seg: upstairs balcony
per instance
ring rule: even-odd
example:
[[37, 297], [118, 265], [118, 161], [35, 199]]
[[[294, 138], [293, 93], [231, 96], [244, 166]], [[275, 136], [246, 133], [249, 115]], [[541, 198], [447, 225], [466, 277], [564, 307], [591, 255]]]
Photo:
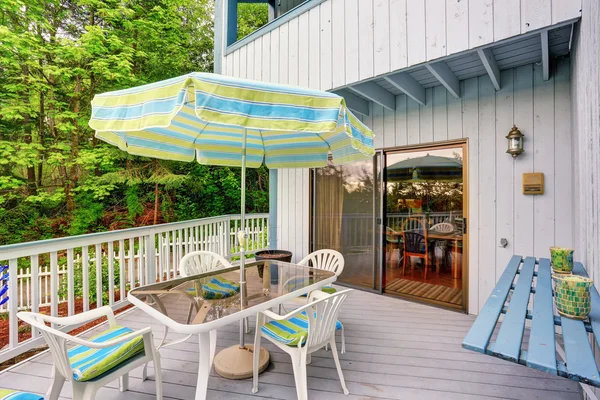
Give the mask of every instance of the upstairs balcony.
[[[230, 76], [295, 85], [334, 92], [344, 97], [353, 111], [366, 117], [373, 115], [373, 104], [387, 111], [402, 111], [405, 103], [397, 100], [397, 96], [406, 96], [420, 106], [431, 105], [434, 100], [432, 87], [443, 86], [451, 98], [462, 98], [460, 81], [488, 75], [497, 91], [502, 87], [501, 71], [533, 63], [540, 63], [543, 67], [543, 79], [548, 80], [553, 73], [553, 60], [568, 54], [572, 45], [574, 26], [581, 16], [581, 2], [555, 0], [541, 3], [527, 1], [498, 1], [477, 2], [434, 0], [406, 1], [354, 0], [301, 0], [277, 1], [222, 0], [217, 2], [215, 49], [215, 71]], [[270, 11], [269, 22], [254, 32], [238, 40], [238, 6], [244, 3], [268, 3]]]

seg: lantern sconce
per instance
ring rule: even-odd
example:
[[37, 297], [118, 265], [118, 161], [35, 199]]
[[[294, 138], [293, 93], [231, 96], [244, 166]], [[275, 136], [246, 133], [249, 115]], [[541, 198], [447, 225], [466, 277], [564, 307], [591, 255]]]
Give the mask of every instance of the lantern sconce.
[[518, 129], [514, 124], [512, 128], [506, 138], [508, 141], [508, 148], [506, 152], [507, 153], [512, 155], [513, 159], [520, 155], [524, 151], [523, 146], [523, 140], [524, 136]]

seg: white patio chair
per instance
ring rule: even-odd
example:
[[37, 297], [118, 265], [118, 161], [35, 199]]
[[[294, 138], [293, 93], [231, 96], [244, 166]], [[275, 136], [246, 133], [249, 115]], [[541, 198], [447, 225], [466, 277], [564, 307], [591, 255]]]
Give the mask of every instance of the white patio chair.
[[[443, 240], [436, 240], [434, 246], [434, 254], [436, 266], [436, 272], [439, 272], [440, 260], [446, 260], [447, 245], [447, 241]], [[455, 227], [452, 223], [448, 222], [442, 222], [435, 224], [429, 228], [429, 231], [444, 233], [451, 233], [455, 231]]]
[[454, 225], [448, 222], [442, 222], [434, 225], [429, 228], [430, 231], [433, 231], [445, 233], [450, 233], [454, 231], [455, 229]]
[[[160, 355], [153, 345], [153, 338], [150, 326], [136, 331], [117, 325], [112, 309], [106, 306], [69, 317], [55, 317], [29, 312], [18, 312], [17, 317], [39, 330], [49, 347], [54, 361], [51, 386], [46, 395], [48, 400], [57, 400], [65, 381], [70, 381], [72, 385], [73, 399], [82, 400], [93, 400], [97, 391], [106, 384], [118, 378], [121, 392], [128, 390], [128, 373], [138, 367], [154, 361], [157, 400], [162, 400], [162, 385]], [[108, 329], [88, 339], [73, 336], [45, 324], [49, 323], [64, 326], [84, 324], [106, 316], [109, 325]], [[65, 343], [71, 342], [77, 345], [68, 350]], [[142, 379], [146, 380], [146, 375], [143, 371]]]
[[180, 260], [179, 272], [182, 277], [186, 277], [196, 275], [213, 271], [219, 269], [234, 267], [230, 262], [220, 255], [216, 253], [208, 251], [195, 251], [187, 254]]
[[[324, 249], [312, 252], [301, 260], [297, 265], [310, 266], [317, 269], [321, 269], [333, 272], [338, 278], [343, 271], [345, 263], [343, 255], [338, 251], [330, 249]], [[308, 302], [308, 296], [305, 295], [292, 300], [294, 303], [303, 305]], [[342, 342], [342, 354], [345, 354], [345, 338], [343, 325], [340, 321]], [[325, 292], [331, 294], [336, 292], [336, 289], [330, 286], [319, 288]], [[280, 304], [279, 309], [279, 314], [282, 314], [282, 310], [287, 312], [284, 306]]]
[[[339, 323], [337, 319], [342, 304], [352, 289], [347, 289], [342, 291], [330, 294], [320, 291], [313, 291], [309, 297], [309, 303], [283, 316], [267, 311], [258, 314], [254, 348], [260, 348], [261, 337], [264, 337], [291, 356], [298, 399], [307, 400], [307, 379], [306, 364], [310, 362], [310, 355], [326, 345], [330, 345], [343, 391], [347, 396], [349, 392], [346, 386], [336, 346], [335, 333]], [[259, 352], [255, 352], [253, 359], [253, 393], [258, 393]], [[273, 321], [265, 323], [265, 317], [272, 319]]]
[[[314, 251], [302, 259], [297, 265], [305, 266], [329, 271], [335, 273], [336, 277], [339, 277], [343, 271], [345, 263], [343, 255], [338, 251], [330, 249], [324, 249], [322, 250]], [[292, 300], [294, 303], [305, 305], [307, 302], [308, 297], [305, 295]], [[325, 287], [320, 289], [328, 293], [335, 293], [337, 290], [330, 286]]]
[[[221, 269], [232, 268], [233, 266], [229, 261], [219, 254], [209, 251], [195, 251], [187, 254], [180, 260], [179, 272], [182, 277], [186, 277], [205, 273]], [[249, 321], [248, 317], [244, 320], [246, 333], [250, 333]], [[216, 346], [216, 339], [217, 331], [210, 331], [214, 339], [210, 342]], [[173, 343], [174, 345], [186, 340], [192, 335]], [[188, 324], [191, 313], [194, 305], [190, 305], [190, 310], [188, 318]], [[212, 354], [214, 354], [215, 350], [211, 348]], [[163, 340], [164, 341], [166, 337], [166, 332]]]

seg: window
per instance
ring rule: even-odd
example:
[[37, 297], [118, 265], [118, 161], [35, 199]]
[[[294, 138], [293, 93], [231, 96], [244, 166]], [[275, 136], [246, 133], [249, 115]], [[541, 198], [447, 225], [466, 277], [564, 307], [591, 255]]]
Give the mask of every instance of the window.
[[270, 22], [279, 18], [293, 9], [312, 0], [226, 0], [228, 5], [227, 47], [231, 45], [256, 31]]

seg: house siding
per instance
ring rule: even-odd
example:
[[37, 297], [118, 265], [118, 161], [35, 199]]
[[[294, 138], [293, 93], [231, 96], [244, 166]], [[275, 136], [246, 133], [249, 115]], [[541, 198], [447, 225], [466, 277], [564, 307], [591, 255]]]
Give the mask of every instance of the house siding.
[[582, 19], [578, 24], [573, 42], [571, 87], [572, 97], [574, 144], [573, 149], [574, 181], [573, 197], [575, 217], [574, 231], [575, 247], [575, 258], [584, 263], [590, 276], [595, 280], [596, 286], [600, 288], [600, 144], [600, 68], [600, 28], [597, 23], [600, 19], [600, 5], [597, 0], [584, 0], [582, 6]]
[[[531, 64], [502, 72], [503, 88], [496, 92], [486, 75], [461, 82], [462, 99], [456, 99], [441, 87], [427, 89], [427, 105], [422, 106], [403, 95], [397, 97], [397, 111], [393, 112], [375, 104], [371, 116], [362, 120], [375, 131], [376, 147], [382, 149], [442, 142], [454, 139], [468, 139], [469, 211], [469, 312], [475, 314], [480, 310], [513, 254], [543, 257], [549, 254], [548, 248], [553, 245], [572, 246], [572, 201], [570, 177], [572, 173], [570, 109], [569, 60], [560, 60], [556, 66], [555, 72], [549, 81], [542, 81], [542, 66]], [[308, 170], [280, 170], [278, 181], [278, 246], [292, 251], [297, 261], [309, 252], [310, 203], [309, 174]], [[545, 177], [545, 194], [541, 196], [526, 196], [521, 193], [521, 175], [525, 172], [543, 172]], [[525, 136], [525, 152], [515, 160], [506, 153], [507, 143], [505, 137], [515, 123]], [[509, 241], [505, 249], [498, 245], [502, 237]]]
[[[580, 17], [581, 0], [344, 0], [327, 0], [227, 55], [222, 60], [222, 71], [229, 75], [286, 83], [306, 79], [310, 88], [331, 90], [428, 61], [454, 54]], [[263, 69], [259, 70], [250, 65], [257, 57], [263, 60]], [[247, 56], [250, 46], [255, 56], [250, 60]], [[282, 72], [281, 66], [287, 66]]]

